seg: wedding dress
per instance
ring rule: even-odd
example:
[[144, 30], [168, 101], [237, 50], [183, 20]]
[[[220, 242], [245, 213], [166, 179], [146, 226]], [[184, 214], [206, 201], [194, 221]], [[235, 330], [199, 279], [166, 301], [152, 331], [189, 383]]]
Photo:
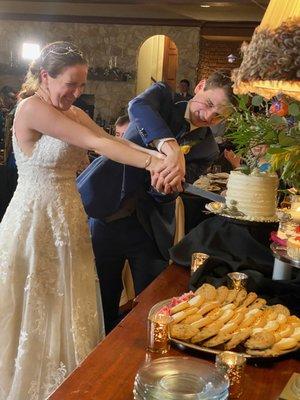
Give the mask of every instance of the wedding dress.
[[85, 155], [85, 151], [44, 134], [37, 142], [31, 156], [25, 155], [20, 149], [15, 135], [13, 135], [13, 145], [19, 175], [17, 188], [0, 226], [0, 400], [44, 400], [87, 355], [104, 336], [104, 327], [99, 288], [94, 265], [94, 260], [87, 220], [75, 182], [75, 174]]

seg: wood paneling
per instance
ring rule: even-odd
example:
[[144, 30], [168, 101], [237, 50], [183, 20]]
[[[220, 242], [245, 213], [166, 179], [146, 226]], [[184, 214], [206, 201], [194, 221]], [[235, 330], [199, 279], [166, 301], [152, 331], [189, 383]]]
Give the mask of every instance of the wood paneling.
[[163, 65], [162, 80], [170, 85], [171, 88], [175, 91], [176, 91], [176, 80], [178, 65], [178, 52], [177, 48], [175, 44], [169, 37], [165, 36], [164, 51], [164, 58]]

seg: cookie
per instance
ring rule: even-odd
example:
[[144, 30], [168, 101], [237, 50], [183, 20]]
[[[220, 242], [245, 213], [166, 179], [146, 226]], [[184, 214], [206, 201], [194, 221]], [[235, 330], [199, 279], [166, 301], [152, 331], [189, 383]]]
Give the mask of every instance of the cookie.
[[201, 329], [196, 335], [191, 338], [191, 342], [194, 343], [202, 342], [204, 340], [216, 335], [222, 326], [222, 322], [218, 321], [216, 321], [211, 324]]
[[205, 301], [206, 300], [204, 295], [202, 294], [198, 294], [200, 295], [197, 295], [192, 298], [188, 301], [188, 304], [191, 306], [200, 307]]
[[253, 292], [249, 292], [247, 296], [244, 301], [241, 305], [247, 307], [254, 302], [257, 298], [257, 294]]
[[176, 305], [170, 309], [170, 314], [172, 315], [181, 311], [189, 307], [190, 306], [188, 302], [189, 301], [184, 301]]
[[225, 325], [234, 315], [234, 310], [230, 309], [226, 309], [224, 312], [222, 307], [220, 310], [220, 316], [219, 320], [221, 320]]
[[224, 304], [222, 303], [226, 300], [229, 290], [226, 286], [221, 286], [216, 289], [217, 293], [217, 300], [218, 300], [220, 304]]
[[240, 289], [234, 301], [234, 303], [237, 307], [243, 303], [247, 296], [247, 293], [245, 289]]
[[198, 310], [198, 308], [196, 307], [190, 307], [186, 309], [177, 313], [172, 315], [172, 318], [173, 322], [178, 323], [183, 320], [188, 316], [197, 312]]
[[298, 345], [298, 343], [296, 339], [291, 337], [292, 338], [282, 338], [279, 342], [275, 343], [272, 349], [272, 350], [280, 352], [290, 350], [296, 348]]
[[290, 337], [291, 337], [298, 341], [299, 343], [300, 339], [300, 327], [296, 327], [290, 335]]
[[185, 324], [190, 324], [203, 318], [203, 315], [198, 311], [193, 314], [186, 317], [186, 318], [181, 322]]
[[220, 310], [219, 309], [215, 309], [210, 312], [204, 317], [190, 324], [197, 328], [202, 328], [210, 324], [219, 318], [220, 314]]
[[[283, 338], [292, 336], [295, 330], [295, 328], [290, 324], [281, 324], [278, 329], [274, 332], [275, 338], [276, 336], [276, 342], [277, 342]], [[300, 328], [299, 329], [300, 331]]]
[[204, 296], [206, 300], [206, 301], [210, 301], [215, 300], [217, 296], [217, 292], [215, 287], [209, 284], [205, 283], [195, 291], [196, 296], [197, 295], [200, 294]]
[[215, 347], [225, 343], [226, 342], [231, 339], [232, 334], [231, 333], [227, 334], [224, 334], [220, 333], [207, 340], [203, 343], [203, 346], [210, 347]]
[[230, 340], [225, 345], [225, 349], [228, 350], [232, 349], [239, 345], [241, 343], [245, 341], [250, 335], [252, 331], [252, 329], [250, 328], [244, 328], [246, 329], [242, 329], [233, 334]]
[[250, 309], [257, 308], [261, 309], [262, 308], [266, 305], [266, 300], [261, 298], [257, 298], [250, 306], [247, 307]]
[[277, 355], [274, 351], [270, 349], [262, 350], [246, 349], [246, 353], [253, 356], [258, 357], [269, 357]]
[[287, 321], [288, 316], [287, 318], [287, 316], [283, 314], [279, 314], [277, 317], [277, 323], [278, 321], [280, 325], [283, 324], [285, 324]]
[[240, 328], [246, 328], [252, 326], [253, 326], [254, 323], [259, 317], [262, 313], [263, 312], [259, 309], [251, 309], [253, 310], [249, 310], [245, 315], [244, 319], [241, 323]]
[[286, 315], [287, 317], [290, 316], [290, 312], [288, 308], [280, 304], [275, 304], [277, 305], [270, 306], [270, 308], [278, 312], [278, 313]]
[[211, 302], [207, 302], [204, 304], [199, 308], [199, 312], [203, 315], [220, 306], [218, 301], [209, 301]]
[[197, 334], [198, 333], [198, 329], [191, 326], [192, 325], [184, 324], [175, 324], [170, 327], [170, 333], [171, 337], [183, 340], [187, 340], [191, 338]]
[[271, 347], [275, 344], [276, 340], [275, 335], [270, 332], [263, 331], [252, 334], [251, 334], [250, 338], [245, 342], [245, 347], [249, 349], [262, 350], [263, 350], [267, 349]]
[[228, 304], [234, 302], [235, 299], [238, 293], [238, 291], [234, 289], [232, 289], [228, 291], [228, 293], [227, 297], [225, 301], [225, 304]]

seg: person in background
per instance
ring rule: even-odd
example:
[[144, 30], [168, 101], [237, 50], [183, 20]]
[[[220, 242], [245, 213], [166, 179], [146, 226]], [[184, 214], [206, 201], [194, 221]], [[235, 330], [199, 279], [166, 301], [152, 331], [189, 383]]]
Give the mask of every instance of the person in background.
[[190, 82], [186, 79], [182, 79], [179, 84], [178, 86], [179, 90], [179, 92], [175, 93], [174, 98], [174, 102], [183, 101], [181, 100], [189, 101], [194, 96], [189, 92], [190, 90]]
[[270, 166], [269, 162], [266, 160], [265, 156], [268, 149], [268, 145], [264, 144], [260, 144], [262, 145], [257, 145], [251, 148], [249, 154], [243, 158], [235, 153], [233, 150], [229, 150], [225, 149], [224, 152], [224, 157], [229, 161], [233, 169], [240, 168], [244, 164], [248, 165], [251, 169], [256, 166], [262, 173], [268, 170]]
[[[95, 160], [77, 180], [79, 190], [87, 213], [90, 217], [90, 225], [97, 269], [100, 278], [106, 330], [111, 330], [118, 320], [119, 305], [122, 288], [122, 272], [125, 260], [129, 260], [136, 294], [138, 294], [161, 273], [168, 264], [169, 258], [169, 248], [173, 245], [175, 229], [175, 200], [178, 194], [182, 190], [181, 183], [185, 175], [185, 161], [180, 145], [196, 141], [197, 145], [193, 146], [187, 155], [191, 161], [195, 160], [205, 168], [218, 156], [218, 147], [209, 126], [219, 123], [231, 109], [230, 103], [234, 98], [232, 91], [232, 83], [227, 73], [218, 71], [205, 80], [200, 81], [196, 87], [194, 97], [189, 101], [174, 102], [172, 89], [164, 82], [155, 83], [129, 103], [129, 110], [130, 123], [125, 133], [124, 138], [147, 148], [157, 148], [159, 152], [166, 155], [168, 176], [172, 178], [174, 167], [179, 177], [171, 191], [167, 191], [168, 195], [163, 195], [153, 189], [145, 174], [134, 168], [120, 165], [102, 157]], [[157, 182], [158, 191], [160, 186], [161, 176]]]
[[119, 117], [118, 118], [115, 123], [115, 136], [118, 137], [122, 138], [124, 134], [127, 129], [130, 122], [129, 117], [128, 115], [123, 115]]

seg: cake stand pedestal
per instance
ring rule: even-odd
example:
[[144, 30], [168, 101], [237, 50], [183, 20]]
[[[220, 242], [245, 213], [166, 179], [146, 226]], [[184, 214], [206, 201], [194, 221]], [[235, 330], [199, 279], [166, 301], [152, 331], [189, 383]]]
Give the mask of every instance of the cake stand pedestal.
[[287, 255], [286, 248], [278, 245], [272, 242], [271, 246], [270, 246], [274, 256], [274, 263], [272, 279], [275, 280], [286, 280], [291, 279], [292, 269], [293, 267], [300, 268], [300, 260], [296, 260], [291, 258]]

